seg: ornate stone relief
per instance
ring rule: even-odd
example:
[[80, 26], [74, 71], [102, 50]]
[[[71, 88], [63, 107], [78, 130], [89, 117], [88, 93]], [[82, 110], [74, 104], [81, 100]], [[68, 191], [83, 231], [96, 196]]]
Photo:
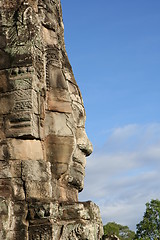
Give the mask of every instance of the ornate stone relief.
[[66, 240], [70, 239], [93, 240], [100, 240], [103, 233], [102, 224], [98, 207], [91, 202], [78, 203], [78, 192], [82, 191], [85, 173], [86, 157], [92, 153], [92, 146], [85, 132], [85, 111], [81, 94], [76, 82], [65, 50], [63, 25], [61, 7], [58, 0], [0, 0], [0, 217], [0, 240]]

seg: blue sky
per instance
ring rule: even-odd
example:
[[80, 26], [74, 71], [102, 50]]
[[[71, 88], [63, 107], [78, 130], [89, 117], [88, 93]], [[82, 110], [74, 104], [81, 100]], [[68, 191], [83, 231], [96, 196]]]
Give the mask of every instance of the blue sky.
[[82, 93], [87, 114], [86, 129], [88, 135], [94, 147], [94, 152], [88, 159], [86, 168], [85, 189], [80, 195], [80, 200], [86, 200], [91, 199], [100, 206], [103, 222], [114, 221], [127, 225], [134, 230], [136, 225], [142, 219], [145, 208], [145, 203], [153, 198], [160, 198], [159, 184], [160, 180], [160, 109], [160, 30], [159, 26], [160, 20], [160, 0], [154, 0], [86, 0], [77, 1], [73, 0], [61, 0], [62, 5], [65, 30], [65, 39], [66, 47], [75, 77]]

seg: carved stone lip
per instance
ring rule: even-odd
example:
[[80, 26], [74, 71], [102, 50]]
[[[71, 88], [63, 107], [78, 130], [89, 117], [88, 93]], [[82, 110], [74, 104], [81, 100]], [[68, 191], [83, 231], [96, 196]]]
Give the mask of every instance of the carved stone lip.
[[80, 170], [76, 168], [76, 172], [83, 176], [84, 176], [84, 172], [81, 172]]
[[73, 162], [80, 164], [83, 168], [85, 168], [86, 162], [86, 158], [84, 154], [80, 155], [82, 156], [74, 156], [73, 154]]
[[76, 171], [77, 172], [81, 174], [82, 175], [86, 174], [85, 173], [85, 167], [82, 161], [83, 160], [78, 159], [80, 158], [73, 157], [73, 167]]

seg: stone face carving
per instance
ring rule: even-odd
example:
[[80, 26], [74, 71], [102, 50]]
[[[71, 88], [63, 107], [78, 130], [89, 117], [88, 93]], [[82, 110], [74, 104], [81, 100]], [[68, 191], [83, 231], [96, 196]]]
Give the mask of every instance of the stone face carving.
[[78, 202], [78, 194], [83, 188], [86, 161], [86, 157], [92, 153], [92, 146], [85, 132], [85, 111], [81, 94], [76, 82], [65, 50], [64, 35], [61, 7], [59, 0], [0, 0], [0, 216], [0, 239], [20, 240], [53, 239], [57, 240], [78, 239], [86, 240], [101, 239], [103, 231], [102, 224], [98, 207], [91, 202], [82, 203]]

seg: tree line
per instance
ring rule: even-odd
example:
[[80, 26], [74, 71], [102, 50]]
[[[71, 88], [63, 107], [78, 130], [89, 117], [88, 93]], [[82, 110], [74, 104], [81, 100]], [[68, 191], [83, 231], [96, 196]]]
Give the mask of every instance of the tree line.
[[112, 239], [114, 235], [115, 236], [119, 238], [121, 240], [160, 240], [160, 200], [156, 199], [146, 203], [146, 210], [143, 217], [142, 221], [136, 225], [136, 232], [130, 230], [128, 226], [124, 226], [116, 223], [114, 222], [110, 222], [105, 225], [104, 226], [104, 239]]

